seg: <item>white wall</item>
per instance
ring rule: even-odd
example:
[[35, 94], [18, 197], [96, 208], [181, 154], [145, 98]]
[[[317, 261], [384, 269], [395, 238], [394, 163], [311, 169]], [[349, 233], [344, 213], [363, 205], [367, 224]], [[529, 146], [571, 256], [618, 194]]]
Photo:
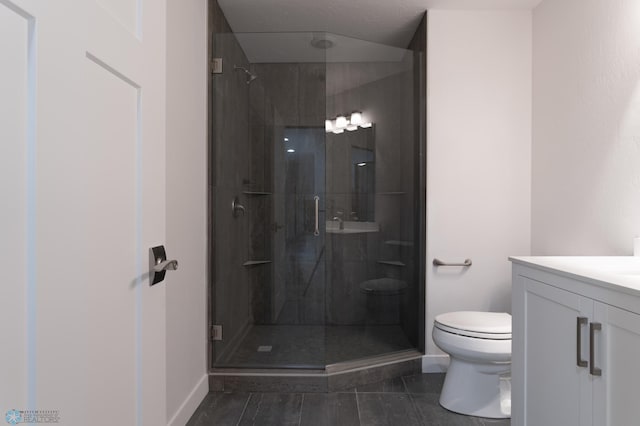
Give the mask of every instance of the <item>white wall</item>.
[[533, 186], [532, 195], [532, 253], [538, 255], [631, 255], [633, 236], [640, 234], [640, 5], [637, 0], [545, 0], [534, 12]]
[[0, 289], [0, 297], [4, 302], [0, 314], [4, 344], [0, 354], [0, 412], [3, 416], [9, 410], [28, 406], [29, 375], [28, 368], [34, 364], [33, 345], [35, 332], [28, 329], [29, 319], [28, 315], [36, 309], [27, 289], [35, 287], [28, 281], [33, 262], [29, 257], [29, 230], [29, 219], [35, 215], [29, 211], [28, 200], [29, 183], [28, 148], [30, 144], [28, 133], [28, 115], [29, 93], [28, 85], [29, 65], [27, 46], [29, 33], [28, 20], [0, 2], [0, 55], [2, 66], [2, 76], [0, 82], [0, 135], [4, 152], [0, 156], [0, 192], [2, 196], [2, 208], [0, 212], [0, 255], [3, 267], [3, 283]]
[[[432, 319], [440, 313], [458, 310], [510, 311], [511, 274], [507, 256], [530, 254], [531, 74], [531, 11], [456, 11], [434, 10], [428, 13], [427, 226], [427, 285], [426, 364], [441, 360], [428, 355], [441, 353], [431, 340]], [[434, 257], [447, 261], [460, 261], [470, 257], [474, 264], [469, 268], [434, 268], [432, 262]]]
[[166, 245], [168, 257], [179, 259], [179, 269], [167, 277], [167, 318], [167, 422], [172, 425], [184, 425], [208, 391], [207, 370], [206, 310], [207, 296], [206, 276], [207, 196], [206, 188], [207, 154], [207, 2], [202, 0], [168, 0], [167, 11], [167, 235]]

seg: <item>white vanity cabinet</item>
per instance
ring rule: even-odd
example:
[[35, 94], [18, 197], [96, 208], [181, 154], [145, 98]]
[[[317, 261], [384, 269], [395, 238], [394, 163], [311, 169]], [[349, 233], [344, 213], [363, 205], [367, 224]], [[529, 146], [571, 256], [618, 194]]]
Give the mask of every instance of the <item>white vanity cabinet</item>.
[[[513, 259], [513, 278], [512, 307], [513, 327], [512, 356], [512, 426], [571, 426], [575, 425], [612, 426], [640, 425], [640, 258], [602, 258], [525, 257]], [[607, 260], [614, 261], [614, 266], [605, 267]]]

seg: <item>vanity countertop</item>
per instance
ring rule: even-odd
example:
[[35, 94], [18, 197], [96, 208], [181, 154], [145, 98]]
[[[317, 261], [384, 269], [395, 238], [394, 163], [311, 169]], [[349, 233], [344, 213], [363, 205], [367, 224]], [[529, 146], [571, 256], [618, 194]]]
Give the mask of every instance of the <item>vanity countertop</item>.
[[640, 296], [640, 257], [627, 256], [514, 256], [508, 259], [514, 263], [522, 265], [575, 279], [601, 287], [636, 296]]

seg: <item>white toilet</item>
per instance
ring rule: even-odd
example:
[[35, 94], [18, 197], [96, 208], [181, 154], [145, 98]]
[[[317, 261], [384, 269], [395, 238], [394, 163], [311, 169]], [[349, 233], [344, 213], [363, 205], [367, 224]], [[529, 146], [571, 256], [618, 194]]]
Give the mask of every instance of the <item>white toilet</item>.
[[447, 313], [436, 316], [432, 336], [437, 346], [450, 355], [450, 361], [440, 398], [440, 404], [448, 410], [467, 415], [490, 418], [509, 418], [511, 414], [511, 382], [510, 378], [511, 356], [511, 316], [507, 313], [477, 312], [465, 311]]

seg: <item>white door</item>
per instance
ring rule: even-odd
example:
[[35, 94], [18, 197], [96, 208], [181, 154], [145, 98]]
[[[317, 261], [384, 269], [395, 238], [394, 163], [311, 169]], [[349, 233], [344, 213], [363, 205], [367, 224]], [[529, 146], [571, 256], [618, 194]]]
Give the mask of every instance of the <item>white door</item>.
[[166, 425], [165, 320], [165, 283], [150, 287], [148, 281], [148, 248], [165, 242], [165, 2], [156, 0], [0, 0], [0, 195], [0, 263], [2, 272], [0, 321], [3, 341], [0, 353], [0, 407], [2, 418], [9, 412], [12, 416], [54, 415], [61, 425]]
[[595, 302], [595, 308], [593, 322], [601, 325], [601, 330], [594, 330], [594, 367], [600, 370], [600, 375], [590, 376], [593, 386], [593, 425], [609, 426], [638, 424], [640, 416], [640, 407], [637, 402], [637, 396], [640, 392], [640, 365], [638, 355], [640, 351], [640, 315], [601, 303]]

